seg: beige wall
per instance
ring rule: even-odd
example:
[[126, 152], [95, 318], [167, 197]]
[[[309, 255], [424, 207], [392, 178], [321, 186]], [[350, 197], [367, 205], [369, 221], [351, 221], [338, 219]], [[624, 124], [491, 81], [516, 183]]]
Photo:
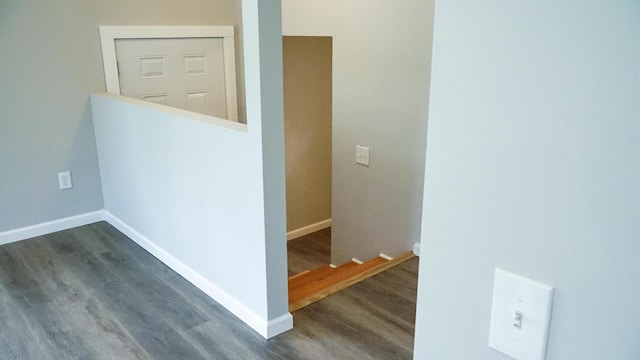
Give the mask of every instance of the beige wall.
[[331, 119], [332, 103], [331, 99], [332, 83], [332, 39], [328, 37], [283, 37], [285, 129], [287, 216], [287, 232], [323, 221], [331, 218], [331, 137], [332, 123]]

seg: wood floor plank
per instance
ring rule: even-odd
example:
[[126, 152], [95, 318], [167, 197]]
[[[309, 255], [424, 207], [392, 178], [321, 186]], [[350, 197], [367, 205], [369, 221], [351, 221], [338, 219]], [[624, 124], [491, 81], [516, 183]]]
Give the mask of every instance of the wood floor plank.
[[300, 284], [304, 284], [310, 281], [314, 281], [325, 276], [335, 270], [328, 264], [312, 270], [307, 270], [301, 273], [289, 277], [288, 281], [290, 290]]
[[[351, 261], [334, 268], [330, 268], [330, 270], [319, 269], [318, 274], [314, 270], [306, 276], [299, 278], [294, 281], [289, 283], [289, 301], [294, 303], [313, 294], [321, 291], [337, 283], [344, 281], [367, 268], [378, 264], [377, 260], [375, 265], [371, 263], [363, 264], [359, 264]], [[382, 259], [382, 261], [387, 261]]]
[[[47, 311], [53, 314], [52, 319], [64, 325], [66, 335], [60, 338], [68, 338], [77, 337], [70, 349], [65, 350], [69, 358], [90, 358], [97, 354], [106, 359], [117, 359], [124, 358], [147, 359], [151, 358], [121, 324], [115, 319], [113, 315], [95, 295], [91, 288], [86, 286], [72, 269], [69, 262], [59, 258], [53, 249], [47, 243], [25, 242], [22, 253], [25, 260], [38, 278], [46, 279], [45, 287], [49, 293], [54, 294], [51, 306]], [[80, 241], [74, 246], [81, 247], [88, 243]], [[82, 354], [73, 354], [81, 349], [86, 352]], [[73, 254], [80, 254], [75, 250]], [[60, 343], [55, 346], [61, 348]]]
[[311, 272], [311, 270], [306, 270], [304, 271], [299, 273], [295, 275], [289, 277], [289, 282], [291, 282], [291, 281], [301, 277]]
[[[417, 259], [368, 279], [341, 292], [298, 311], [294, 315], [294, 329], [267, 341], [221, 306], [108, 224], [102, 222], [11, 244], [0, 246], [0, 359], [168, 359], [410, 359], [413, 340], [413, 322], [417, 276]], [[310, 249], [304, 249], [304, 241], [298, 241], [291, 248], [298, 265], [327, 263], [331, 232], [325, 232], [323, 241], [311, 243]]]
[[335, 274], [338, 272], [346, 270], [346, 269], [359, 266], [360, 265], [352, 261], [347, 263], [346, 263], [337, 268], [331, 267], [330, 265], [326, 265], [308, 272], [304, 275], [291, 277], [289, 279], [289, 290], [290, 294], [298, 291], [301, 286], [307, 286], [313, 283], [318, 283]]
[[202, 359], [206, 358], [188, 343], [176, 330], [188, 328], [206, 321], [206, 318], [189, 307], [181, 306], [183, 299], [169, 288], [158, 284], [152, 275], [138, 269], [135, 259], [124, 257], [119, 257], [111, 251], [96, 256], [88, 252], [80, 252], [80, 257], [91, 259], [87, 262], [80, 262], [78, 266], [84, 266], [83, 276], [85, 284], [93, 283], [92, 270], [99, 268], [98, 272], [111, 274], [109, 279], [102, 284], [94, 287], [95, 293], [105, 300], [105, 305], [117, 321], [125, 326], [136, 341], [154, 358], [162, 357]]
[[314, 279], [314, 281], [301, 282], [305, 277], [295, 278], [295, 286], [289, 285], [289, 311], [295, 311], [314, 302], [318, 301], [339, 291], [410, 259], [415, 256], [412, 252], [408, 252], [390, 260], [382, 257], [378, 257], [370, 260], [360, 265], [354, 266], [352, 261], [338, 267], [331, 272], [322, 271], [323, 276], [319, 276], [313, 277], [313, 271], [305, 276]]
[[287, 242], [288, 256], [288, 263], [289, 277], [308, 269], [315, 269], [331, 262], [331, 228], [327, 228]]

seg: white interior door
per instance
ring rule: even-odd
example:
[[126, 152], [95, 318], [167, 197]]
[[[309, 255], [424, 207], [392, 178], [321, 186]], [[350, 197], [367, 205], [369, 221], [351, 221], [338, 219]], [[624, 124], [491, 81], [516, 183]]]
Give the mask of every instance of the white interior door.
[[224, 46], [222, 38], [163, 38], [159, 39], [115, 39], [115, 46], [121, 95], [123, 95], [217, 117], [227, 119], [229, 114], [227, 107], [225, 81]]

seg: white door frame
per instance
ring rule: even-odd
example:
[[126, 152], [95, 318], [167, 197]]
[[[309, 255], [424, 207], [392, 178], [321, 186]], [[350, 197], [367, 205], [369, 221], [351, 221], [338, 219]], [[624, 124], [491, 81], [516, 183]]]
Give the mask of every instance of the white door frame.
[[225, 85], [227, 112], [227, 120], [238, 121], [236, 83], [234, 32], [234, 26], [99, 26], [106, 87], [106, 92], [120, 95], [120, 87], [116, 57], [115, 40], [120, 39], [188, 38], [222, 38], [223, 42]]

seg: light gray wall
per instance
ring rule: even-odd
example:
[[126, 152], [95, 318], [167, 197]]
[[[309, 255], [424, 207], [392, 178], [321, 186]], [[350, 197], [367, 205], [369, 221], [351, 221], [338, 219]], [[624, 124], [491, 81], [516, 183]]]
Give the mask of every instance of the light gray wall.
[[[0, 232], [101, 209], [103, 207], [95, 144], [88, 99], [90, 92], [104, 91], [104, 83], [98, 33], [98, 25], [234, 25], [236, 21], [236, 4], [234, 0], [155, 1], [149, 0], [137, 1], [113, 0], [88, 1], [0, 0], [0, 139], [0, 174], [4, 180], [0, 190]], [[57, 173], [64, 170], [72, 171], [74, 190], [58, 191]]]
[[292, 318], [288, 311], [287, 291], [283, 97], [282, 84], [282, 56], [279, 0], [242, 0], [242, 12], [244, 28], [247, 126], [125, 97], [106, 94], [92, 96], [92, 107], [107, 220], [223, 305], [266, 338], [292, 328]]
[[290, 329], [293, 325], [288, 306], [288, 284], [286, 234], [286, 209], [284, 120], [281, 0], [243, 0], [242, 14], [246, 41], [246, 58], [245, 62], [247, 111], [250, 132], [257, 132], [259, 127], [262, 160], [263, 198], [264, 236], [256, 243], [264, 246], [264, 252], [267, 300], [268, 337], [272, 337], [283, 331]]
[[[381, 252], [394, 256], [412, 249], [414, 243], [419, 241], [429, 87], [430, 52], [433, 2], [421, 0], [394, 2], [381, 0], [317, 1], [284, 0], [283, 5], [283, 34], [288, 35], [333, 35], [333, 156], [332, 201], [332, 262], [338, 264], [355, 257], [365, 260], [376, 256]], [[369, 168], [355, 164], [355, 145], [370, 146], [371, 164]]]
[[515, 2], [450, 0], [436, 3], [432, 79], [430, 106], [415, 350], [416, 359], [507, 359], [487, 346], [494, 267], [499, 267], [556, 287], [555, 291], [547, 359], [640, 359], [640, 306], [640, 220], [640, 100], [640, 3], [620, 0]]

